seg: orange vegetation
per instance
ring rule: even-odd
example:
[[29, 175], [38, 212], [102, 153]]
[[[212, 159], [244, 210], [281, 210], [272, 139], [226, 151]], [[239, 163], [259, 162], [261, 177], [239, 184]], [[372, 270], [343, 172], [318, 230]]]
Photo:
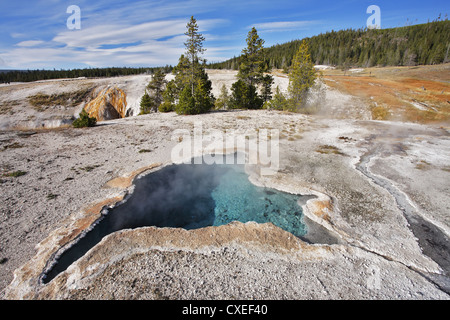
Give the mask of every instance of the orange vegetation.
[[399, 120], [426, 123], [450, 122], [450, 64], [435, 66], [404, 67], [370, 68], [357, 72], [334, 70], [327, 70], [324, 75], [324, 79], [329, 86], [343, 92], [363, 98], [371, 105], [373, 118], [383, 120]]

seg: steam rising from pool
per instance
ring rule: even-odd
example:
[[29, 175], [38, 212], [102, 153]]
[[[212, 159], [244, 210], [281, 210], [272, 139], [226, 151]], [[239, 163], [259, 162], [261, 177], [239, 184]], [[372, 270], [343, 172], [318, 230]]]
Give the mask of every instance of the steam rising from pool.
[[307, 230], [302, 221], [302, 209], [297, 203], [300, 196], [284, 193], [276, 190], [254, 186], [249, 180], [243, 165], [232, 165], [183, 164], [168, 166], [136, 180], [134, 190], [127, 200], [111, 209], [98, 220], [94, 226], [79, 237], [72, 246], [57, 256], [49, 270], [45, 272], [42, 279], [45, 284], [49, 282], [98, 243], [107, 235], [119, 230], [149, 226], [194, 229], [227, 224], [233, 221], [247, 222], [252, 221], [262, 223], [271, 222], [275, 225], [299, 237], [305, 236]]

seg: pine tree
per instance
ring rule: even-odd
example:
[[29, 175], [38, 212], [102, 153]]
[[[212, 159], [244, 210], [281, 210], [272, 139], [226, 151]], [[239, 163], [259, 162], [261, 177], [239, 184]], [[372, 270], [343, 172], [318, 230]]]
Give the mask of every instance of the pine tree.
[[[174, 93], [175, 111], [179, 114], [196, 114], [208, 112], [214, 105], [214, 98], [212, 94], [212, 84], [208, 77], [205, 68], [206, 61], [199, 56], [206, 50], [203, 47], [204, 37], [198, 31], [198, 26], [193, 16], [187, 26], [187, 32], [188, 40], [185, 44], [186, 48], [186, 56], [182, 55], [177, 66], [172, 71], [176, 75], [174, 82], [169, 83], [167, 91], [170, 88], [171, 93], [165, 92], [164, 95], [171, 98]], [[169, 102], [164, 102], [165, 106], [164, 109], [169, 109]], [[189, 90], [189, 96], [186, 90], [187, 87]], [[175, 102], [178, 98], [178, 103]]]
[[[264, 58], [264, 40], [260, 38], [255, 27], [253, 27], [249, 32], [246, 40], [247, 44], [246, 48], [242, 50], [242, 54], [239, 65], [238, 79], [240, 79], [232, 85], [232, 91], [231, 106], [234, 108], [255, 109], [259, 109], [263, 106], [264, 100], [267, 100], [271, 95], [271, 86], [273, 79], [273, 77], [269, 75], [264, 78], [264, 73], [268, 68], [267, 64]], [[264, 98], [259, 97], [257, 91], [257, 85], [264, 83], [265, 80], [266, 84], [263, 87]]]
[[305, 106], [308, 93], [311, 87], [314, 85], [316, 77], [316, 71], [312, 62], [307, 42], [303, 40], [297, 52], [292, 61], [289, 76], [289, 86], [288, 88], [290, 96], [289, 103], [289, 107], [291, 111], [301, 111]]
[[239, 68], [238, 78], [244, 81], [248, 84], [253, 85], [258, 85], [262, 80], [263, 74], [266, 70], [266, 64], [264, 58], [264, 48], [263, 46], [265, 42], [264, 40], [260, 38], [255, 27], [253, 27], [251, 31], [249, 31], [246, 41], [247, 43], [247, 48], [243, 49], [242, 54], [242, 59]]
[[280, 110], [280, 111], [284, 110], [288, 110], [288, 101], [283, 93], [280, 90], [278, 85], [275, 91], [275, 94], [272, 100], [268, 101], [264, 104], [265, 108], [265, 109], [274, 110]]
[[148, 85], [147, 84], [147, 89], [153, 97], [155, 101], [156, 105], [156, 107], [160, 107], [159, 106], [163, 100], [163, 96], [162, 95], [164, 91], [167, 84], [166, 77], [162, 69], [158, 69], [153, 75], [152, 79]]
[[147, 114], [151, 112], [154, 108], [155, 104], [154, 101], [146, 91], [145, 93], [141, 99], [140, 106], [140, 115]]
[[149, 92], [152, 98], [152, 104], [150, 108], [152, 112], [153, 111], [156, 112], [163, 101], [163, 93], [165, 89], [167, 82], [165, 78], [165, 75], [162, 69], [158, 69], [154, 74], [151, 81], [150, 82], [147, 87], [147, 89]]
[[221, 90], [221, 92], [218, 98], [216, 99], [215, 104], [215, 109], [220, 110], [225, 110], [229, 108], [230, 104], [230, 97], [227, 89], [225, 85], [226, 84], [223, 84]]
[[97, 121], [98, 120], [94, 117], [90, 117], [86, 110], [84, 108], [79, 115], [79, 118], [78, 118], [74, 121], [72, 125], [76, 128], [93, 127], [96, 125]]
[[203, 42], [205, 39], [202, 34], [198, 32], [199, 28], [196, 19], [191, 15], [191, 19], [187, 26], [187, 31], [184, 35], [188, 36], [188, 40], [184, 44], [186, 48], [186, 55], [190, 63], [190, 74], [191, 94], [194, 95], [194, 92], [196, 72], [199, 66], [203, 61], [199, 56], [207, 50], [203, 48]]
[[[177, 96], [179, 95], [186, 85], [191, 87], [191, 73], [190, 75], [191, 66], [188, 58], [183, 54], [182, 54], [179, 59], [178, 65], [174, 67], [172, 72], [175, 76], [174, 82]], [[192, 95], [192, 90], [191, 93]]]
[[170, 80], [172, 81], [169, 81], [166, 87], [166, 89], [163, 93], [163, 100], [162, 104], [158, 107], [159, 112], [170, 112], [175, 110], [175, 102], [177, 95], [176, 89], [177, 91], [176, 85], [174, 80]]
[[238, 80], [237, 82], [233, 83], [232, 88], [232, 96], [230, 104], [232, 108], [237, 109], [261, 109], [263, 105], [263, 100], [258, 96], [256, 88], [254, 85], [249, 84], [242, 80]]
[[268, 101], [272, 99], [272, 84], [274, 83], [274, 79], [272, 75], [266, 74], [262, 79], [262, 88], [261, 97], [264, 102]]
[[189, 86], [185, 86], [180, 95], [179, 101], [175, 108], [175, 111], [179, 114], [187, 115], [191, 115], [199, 113], [197, 109], [196, 110], [195, 100], [191, 92], [191, 88]]

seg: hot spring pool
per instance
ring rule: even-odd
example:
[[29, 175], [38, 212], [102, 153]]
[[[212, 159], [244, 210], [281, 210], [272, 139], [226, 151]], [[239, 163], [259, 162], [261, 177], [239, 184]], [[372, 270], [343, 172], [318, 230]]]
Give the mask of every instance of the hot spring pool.
[[75, 261], [81, 257], [94, 246], [105, 236], [118, 230], [150, 226], [195, 229], [210, 226], [220, 226], [234, 221], [263, 223], [270, 222], [298, 237], [304, 236], [308, 230], [302, 220], [302, 209], [298, 203], [300, 196], [286, 193], [272, 189], [264, 188], [253, 185], [249, 180], [243, 165], [232, 165], [182, 164], [168, 166], [135, 180], [135, 187], [133, 192], [125, 201], [106, 212], [89, 230], [80, 235], [68, 249], [57, 254], [48, 270], [43, 274], [42, 281], [47, 283], [70, 266]]

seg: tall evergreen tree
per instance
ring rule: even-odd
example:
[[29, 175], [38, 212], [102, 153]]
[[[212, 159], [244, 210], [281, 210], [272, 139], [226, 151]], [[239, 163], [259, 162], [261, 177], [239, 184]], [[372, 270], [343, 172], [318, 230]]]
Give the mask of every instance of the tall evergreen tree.
[[293, 59], [289, 75], [289, 86], [288, 88], [290, 96], [289, 104], [292, 111], [300, 111], [304, 108], [309, 90], [314, 85], [316, 77], [316, 71], [312, 62], [307, 42], [303, 40], [296, 54]]
[[199, 28], [196, 20], [192, 15], [190, 20], [186, 27], [187, 31], [185, 34], [188, 38], [187, 42], [184, 43], [186, 50], [186, 55], [190, 63], [190, 70], [191, 94], [194, 95], [195, 79], [198, 67], [202, 64], [203, 60], [199, 57], [207, 50], [203, 48], [203, 43], [205, 39], [202, 34], [198, 32]]
[[239, 68], [238, 78], [244, 81], [248, 84], [253, 85], [257, 85], [262, 81], [263, 75], [266, 70], [266, 63], [264, 59], [264, 48], [263, 46], [265, 42], [264, 40], [260, 38], [255, 27], [253, 27], [249, 32], [246, 40], [247, 46], [242, 52], [242, 59]]
[[[172, 72], [175, 76], [175, 79], [173, 80], [175, 87], [175, 92], [177, 96], [181, 93], [185, 86], [187, 86], [191, 87], [191, 75], [190, 71], [191, 69], [191, 65], [189, 59], [183, 54], [182, 54], [179, 59], [178, 65], [174, 67]], [[192, 95], [192, 91], [191, 89], [191, 93]]]
[[231, 88], [232, 94], [231, 100], [230, 102], [231, 108], [238, 109], [258, 109], [262, 108], [263, 104], [263, 100], [258, 96], [256, 88], [254, 85], [249, 84], [242, 80], [239, 80], [233, 83]]
[[[273, 81], [273, 77], [269, 75], [264, 76], [264, 72], [268, 69], [267, 64], [264, 58], [264, 40], [260, 38], [255, 27], [253, 27], [249, 32], [246, 39], [247, 47], [242, 50], [242, 54], [239, 65], [238, 81], [233, 84], [231, 89], [232, 93], [231, 104], [232, 108], [260, 109], [263, 105], [263, 102], [271, 96], [271, 85]], [[258, 96], [257, 87], [259, 84], [263, 84], [263, 96], [262, 98]]]
[[274, 79], [272, 75], [268, 74], [262, 78], [262, 85], [261, 98], [262, 98], [264, 102], [268, 101], [272, 99], [272, 86], [274, 82]]
[[203, 45], [204, 37], [198, 31], [198, 24], [193, 16], [187, 26], [187, 30], [186, 34], [189, 39], [185, 42], [186, 50], [185, 55], [181, 55], [178, 65], [172, 70], [175, 75], [175, 79], [170, 82], [167, 86], [167, 90], [164, 94], [165, 100], [163, 110], [171, 110], [170, 105], [174, 104], [175, 111], [179, 114], [196, 114], [208, 112], [214, 105], [214, 98], [212, 94], [212, 84], [207, 75], [205, 68], [205, 64], [206, 60], [202, 59], [200, 55], [205, 51]]
[[146, 88], [152, 98], [152, 102], [151, 111], [152, 111], [156, 112], [163, 101], [163, 93], [165, 89], [167, 82], [165, 78], [165, 75], [162, 69], [158, 69], [154, 74], [151, 81], [150, 82]]
[[175, 102], [177, 98], [177, 90], [176, 85], [174, 79], [167, 83], [166, 90], [165, 90], [162, 95], [163, 95], [163, 101], [161, 105], [159, 106], [158, 110], [161, 112], [170, 112], [175, 110]]

